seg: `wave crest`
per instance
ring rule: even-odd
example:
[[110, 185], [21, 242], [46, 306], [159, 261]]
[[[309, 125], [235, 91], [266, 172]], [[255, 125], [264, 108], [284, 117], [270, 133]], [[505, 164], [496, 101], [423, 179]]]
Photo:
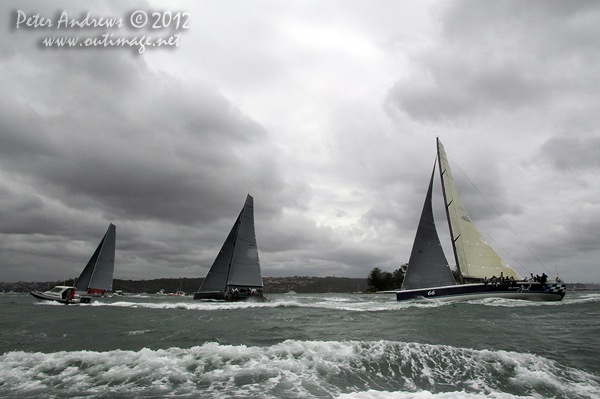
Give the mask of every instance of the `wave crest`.
[[394, 392], [395, 397], [444, 398], [451, 393], [460, 397], [508, 397], [519, 396], [579, 398], [599, 397], [600, 382], [597, 377], [538, 356], [513, 352], [463, 349], [448, 346], [384, 341], [306, 341], [288, 340], [268, 347], [222, 344], [211, 342], [187, 349], [175, 348], [156, 350], [92, 352], [84, 351], [45, 353], [10, 352], [0, 356], [0, 396], [22, 397], [43, 396], [155, 397], [196, 395], [206, 398], [238, 397], [277, 398], [317, 397], [376, 398], [383, 392]]

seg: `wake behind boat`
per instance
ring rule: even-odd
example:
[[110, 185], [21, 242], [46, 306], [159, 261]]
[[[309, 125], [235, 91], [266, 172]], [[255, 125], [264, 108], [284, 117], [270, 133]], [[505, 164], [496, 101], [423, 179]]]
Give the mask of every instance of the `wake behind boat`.
[[255, 233], [253, 207], [253, 197], [248, 194], [243, 208], [235, 222], [231, 230], [200, 288], [194, 295], [194, 299], [236, 301], [265, 301], [266, 299], [263, 295], [263, 287]]
[[432, 207], [432, 191], [435, 169], [432, 173], [426, 197], [401, 291], [395, 291], [397, 301], [433, 299], [440, 300], [465, 300], [495, 297], [539, 301], [559, 301], [565, 296], [566, 288], [564, 283], [547, 284], [545, 276], [538, 281], [522, 281], [521, 276], [504, 261], [485, 241], [469, 217], [459, 197], [443, 146], [438, 138], [437, 142], [438, 164], [442, 185], [442, 189], [454, 255], [461, 284], [457, 284], [442, 249], [435, 225]]
[[89, 303], [92, 297], [105, 295], [107, 291], [111, 291], [113, 282], [115, 250], [116, 236], [116, 227], [111, 223], [103, 238], [73, 287], [67, 286], [57, 286], [50, 290], [45, 292], [35, 291], [31, 291], [30, 294], [40, 301], [47, 300], [68, 304], [79, 303]]

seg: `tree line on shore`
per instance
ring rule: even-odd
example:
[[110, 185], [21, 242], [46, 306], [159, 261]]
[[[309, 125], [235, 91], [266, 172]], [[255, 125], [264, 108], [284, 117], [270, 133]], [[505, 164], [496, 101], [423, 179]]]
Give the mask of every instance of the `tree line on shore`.
[[[264, 277], [265, 293], [285, 293], [289, 292], [304, 293], [347, 293], [367, 290], [367, 283], [366, 278], [320, 277], [293, 276], [293, 277]], [[113, 292], [118, 290], [127, 293], [143, 293], [154, 294], [162, 290], [166, 293], [173, 293], [179, 291], [191, 294], [197, 291], [205, 278], [162, 278], [149, 280], [129, 280], [113, 279]], [[35, 282], [0, 283], [0, 292], [15, 292], [46, 291], [57, 285], [64, 285], [71, 286], [75, 283], [73, 278], [59, 281]]]
[[[290, 277], [264, 277], [265, 293], [286, 293], [290, 292], [303, 293], [331, 293], [374, 292], [380, 291], [397, 290], [401, 289], [406, 270], [407, 264], [404, 265], [390, 273], [377, 267], [371, 270], [367, 278], [319, 277], [296, 276]], [[113, 279], [113, 291], [119, 290], [128, 293], [155, 293], [163, 290], [167, 293], [181, 291], [191, 294], [197, 291], [203, 282], [204, 278], [164, 278], [149, 280], [127, 280]], [[73, 278], [68, 280], [41, 282], [24, 282], [8, 283], [0, 282], [0, 292], [15, 292], [46, 291], [57, 285], [66, 285], [71, 286], [75, 283]], [[570, 290], [600, 290], [600, 284], [569, 283], [566, 287]]]
[[407, 263], [392, 272], [383, 271], [378, 267], [372, 269], [367, 278], [368, 290], [372, 292], [394, 290], [399, 290], [401, 289], [408, 264]]

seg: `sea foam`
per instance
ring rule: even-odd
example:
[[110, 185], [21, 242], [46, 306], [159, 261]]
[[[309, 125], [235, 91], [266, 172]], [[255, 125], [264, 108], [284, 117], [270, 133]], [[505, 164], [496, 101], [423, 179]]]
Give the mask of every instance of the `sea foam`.
[[447, 346], [385, 341], [309, 341], [288, 340], [266, 347], [221, 344], [212, 342], [186, 349], [178, 348], [132, 351], [117, 350], [104, 352], [82, 351], [47, 353], [10, 352], [0, 356], [0, 397], [165, 397], [184, 397], [223, 398], [227, 397], [294, 398], [338, 397], [347, 399], [382, 398], [495, 398], [540, 397], [591, 398], [600, 396], [600, 381], [593, 375], [563, 366], [555, 362], [536, 355], [512, 352], [464, 349]]
[[421, 303], [399, 303], [390, 297], [385, 298], [390, 300], [374, 302], [363, 300], [352, 300], [347, 298], [325, 297], [316, 300], [312, 297], [306, 300], [299, 296], [283, 296], [267, 302], [236, 302], [214, 301], [194, 301], [188, 298], [174, 301], [170, 298], [162, 302], [136, 302], [123, 300], [110, 302], [101, 300], [93, 301], [91, 306], [99, 306], [154, 309], [176, 309], [210, 311], [214, 311], [265, 308], [300, 308], [323, 309], [356, 312], [373, 312], [397, 310], [413, 307], [420, 308], [432, 308], [452, 305], [448, 302], [438, 302], [434, 301]]
[[[267, 308], [304, 308], [334, 310], [353, 312], [368, 312], [395, 311], [413, 308], [422, 309], [428, 309], [449, 306], [455, 306], [457, 302], [447, 301], [397, 302], [392, 294], [376, 295], [373, 301], [373, 295], [336, 296], [332, 295], [319, 297], [314, 295], [308, 297], [298, 294], [296, 295], [283, 295], [273, 296], [272, 300], [267, 302], [235, 302], [213, 301], [195, 301], [188, 297], [181, 298], [165, 297], [161, 302], [151, 302], [120, 300], [113, 298], [109, 300], [99, 299], [92, 302], [91, 306], [101, 306], [131, 308], [160, 309], [176, 309], [204, 311], [216, 311]], [[480, 305], [492, 307], [517, 308], [528, 308], [551, 307], [600, 302], [600, 295], [591, 293], [584, 296], [572, 299], [567, 296], [562, 302], [542, 302], [515, 300], [500, 298], [491, 298], [467, 301], [457, 303], [463, 305]], [[52, 304], [61, 305], [51, 302], [46, 302]]]

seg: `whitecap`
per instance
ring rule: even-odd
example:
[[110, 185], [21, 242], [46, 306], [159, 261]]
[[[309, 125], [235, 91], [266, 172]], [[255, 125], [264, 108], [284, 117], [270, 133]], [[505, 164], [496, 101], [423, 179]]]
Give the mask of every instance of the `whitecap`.
[[573, 369], [536, 355], [513, 352], [465, 349], [448, 346], [386, 341], [309, 341], [288, 340], [266, 347], [239, 345], [228, 345], [212, 342], [186, 349], [178, 348], [132, 351], [117, 350], [105, 352], [82, 351], [47, 353], [10, 352], [0, 356], [0, 375], [4, 384], [0, 386], [0, 396], [11, 394], [27, 396], [88, 396], [161, 397], [167, 393], [172, 396], [197, 396], [205, 398], [240, 397], [254, 396], [260, 398], [293, 397], [390, 398], [503, 398], [560, 396], [566, 398], [587, 398], [600, 396], [600, 383], [597, 377], [582, 371]]
[[536, 398], [532, 396], [515, 396], [510, 394], [499, 392], [492, 392], [488, 394], [468, 393], [463, 391], [459, 392], [455, 392], [433, 393], [428, 391], [410, 392], [394, 392], [369, 390], [364, 392], [359, 392], [346, 394], [342, 394], [336, 397], [338, 399], [511, 399]]

